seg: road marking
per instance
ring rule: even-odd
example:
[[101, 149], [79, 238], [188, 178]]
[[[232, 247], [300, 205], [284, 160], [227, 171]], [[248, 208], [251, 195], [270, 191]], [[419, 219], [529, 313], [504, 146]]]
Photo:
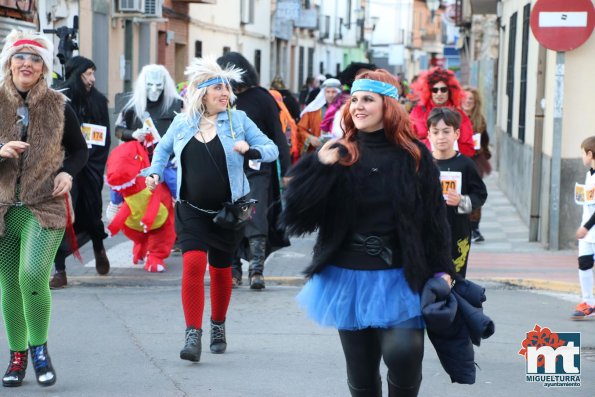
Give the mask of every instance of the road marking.
[[588, 13], [586, 12], [539, 12], [539, 27], [551, 28], [556, 27], [587, 27]]
[[[128, 268], [143, 267], [143, 264], [135, 265], [132, 264], [132, 249], [133, 245], [131, 241], [127, 240], [112, 247], [107, 250], [107, 256], [110, 262], [110, 268]], [[94, 259], [84, 264], [84, 267], [88, 267], [95, 268], [95, 261]]]

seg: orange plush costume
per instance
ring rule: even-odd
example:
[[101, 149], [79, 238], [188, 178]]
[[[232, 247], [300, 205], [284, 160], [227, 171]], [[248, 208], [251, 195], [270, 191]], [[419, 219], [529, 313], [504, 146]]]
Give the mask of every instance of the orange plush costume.
[[133, 263], [137, 264], [146, 257], [145, 270], [152, 272], [161, 272], [165, 270], [164, 260], [168, 257], [175, 241], [174, 220], [172, 197], [166, 185], [162, 182], [152, 193], [145, 186], [145, 177], [139, 176], [140, 170], [150, 166], [147, 149], [137, 141], [129, 141], [118, 146], [110, 153], [106, 167], [106, 180], [113, 190], [117, 191], [124, 197], [124, 203], [108, 227], [111, 235], [116, 235], [121, 229], [128, 238], [134, 242], [133, 251]]

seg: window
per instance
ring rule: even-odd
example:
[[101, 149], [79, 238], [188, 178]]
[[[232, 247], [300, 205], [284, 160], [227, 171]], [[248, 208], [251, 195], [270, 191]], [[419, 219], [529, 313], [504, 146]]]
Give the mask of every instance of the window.
[[259, 76], [260, 76], [261, 72], [261, 50], [257, 49], [254, 54], [254, 65], [255, 69]]
[[336, 21], [334, 37], [335, 40], [341, 40], [342, 38], [342, 30], [343, 18], [337, 18]]
[[517, 13], [515, 12], [510, 18], [509, 26], [508, 55], [506, 86], [506, 94], [508, 99], [507, 125], [506, 130], [508, 135], [512, 135], [513, 112], [514, 108], [513, 104], [514, 100], [514, 77], [515, 55], [516, 32], [517, 22]]
[[250, 24], [254, 23], [255, 7], [254, 0], [241, 0], [240, 7], [240, 22], [243, 24]]
[[530, 2], [524, 6], [523, 13], [523, 37], [521, 55], [521, 69], [520, 92], [519, 115], [519, 123], [518, 138], [521, 142], [525, 142], [526, 114], [527, 81], [528, 45], [529, 41], [530, 19]]
[[231, 51], [231, 48], [227, 47], [223, 47], [223, 55], [224, 55]]
[[195, 41], [195, 47], [194, 56], [197, 58], [202, 58], [202, 41], [197, 41], [199, 40]]
[[324, 73], [324, 64], [323, 62], [319, 62], [319, 73], [322, 74]]
[[347, 0], [346, 19], [345, 17], [346, 25], [346, 26], [350, 26], [351, 24], [352, 3], [352, 0]]
[[314, 62], [314, 48], [308, 48], [308, 61], [307, 72], [308, 76], [314, 76], [314, 72], [313, 68]]
[[321, 15], [320, 25], [319, 32], [319, 39], [323, 40], [329, 38], [330, 34], [330, 16], [326, 15]]
[[303, 46], [299, 46], [298, 65], [298, 81], [300, 85], [305, 83], [304, 69], [305, 63], [305, 50]]

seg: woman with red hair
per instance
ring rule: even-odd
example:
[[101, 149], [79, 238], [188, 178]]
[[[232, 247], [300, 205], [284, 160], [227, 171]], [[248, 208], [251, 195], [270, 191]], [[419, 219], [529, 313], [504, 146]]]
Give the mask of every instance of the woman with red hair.
[[434, 107], [448, 107], [456, 109], [461, 115], [460, 137], [457, 141], [458, 148], [454, 149], [465, 155], [471, 157], [475, 155], [475, 151], [473, 141], [473, 127], [469, 119], [461, 107], [464, 94], [460, 85], [453, 72], [439, 68], [434, 68], [422, 74], [413, 86], [414, 90], [418, 93], [419, 101], [416, 107], [412, 111], [410, 115], [414, 131], [419, 139], [423, 141], [430, 150], [432, 148], [428, 139], [427, 120], [429, 114]]
[[349, 390], [352, 396], [379, 396], [382, 392], [379, 366], [382, 358], [388, 367], [388, 386], [390, 395], [404, 397], [417, 396], [421, 382], [421, 368], [423, 355], [424, 329], [420, 304], [420, 290], [430, 277], [443, 277], [449, 285], [454, 271], [450, 255], [449, 234], [438, 171], [429, 152], [413, 133], [408, 115], [398, 101], [398, 80], [385, 70], [364, 71], [358, 75], [351, 88], [351, 97], [343, 114], [345, 129], [344, 139], [326, 142], [319, 151], [305, 155], [293, 168], [286, 193], [286, 204], [281, 220], [292, 235], [301, 235], [319, 230], [311, 264], [306, 270], [309, 280], [297, 298], [313, 320], [322, 325], [337, 328], [346, 360]]

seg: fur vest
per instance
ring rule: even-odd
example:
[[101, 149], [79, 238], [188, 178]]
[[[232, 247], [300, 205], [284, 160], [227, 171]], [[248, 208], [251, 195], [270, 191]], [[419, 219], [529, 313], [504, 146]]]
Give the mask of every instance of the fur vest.
[[[392, 199], [392, 208], [397, 218], [396, 235], [402, 254], [402, 264], [407, 281], [413, 291], [419, 292], [427, 280], [438, 272], [454, 273], [450, 251], [450, 234], [446, 216], [446, 210], [439, 180], [439, 173], [428, 150], [419, 141], [418, 145], [422, 153], [419, 170], [416, 170], [413, 158], [403, 148], [395, 147], [395, 158], [390, 177], [394, 182], [391, 193]], [[362, 177], [356, 174], [355, 167], [347, 167], [337, 164], [329, 166], [319, 162], [316, 153], [306, 156], [296, 164], [289, 174], [293, 177], [286, 191], [286, 204], [280, 221], [291, 235], [302, 235], [319, 230], [311, 264], [305, 271], [307, 277], [319, 271], [329, 263], [350, 236], [355, 222], [356, 195], [354, 191], [355, 181]]]
[[[64, 129], [64, 116], [65, 96], [48, 88], [45, 81], [41, 80], [29, 92], [26, 99], [29, 111], [29, 121], [27, 141], [31, 146], [22, 154], [20, 159], [6, 159], [0, 163], [0, 236], [4, 235], [5, 229], [4, 218], [11, 205], [20, 202], [30, 210], [43, 228], [65, 228], [67, 220], [67, 210], [64, 196], [52, 197], [55, 177], [63, 165], [64, 151], [62, 144]], [[25, 103], [11, 79], [7, 78], [0, 87], [0, 142], [20, 140], [20, 123], [18, 123], [17, 109]], [[20, 192], [17, 198], [17, 181], [20, 177]]]

